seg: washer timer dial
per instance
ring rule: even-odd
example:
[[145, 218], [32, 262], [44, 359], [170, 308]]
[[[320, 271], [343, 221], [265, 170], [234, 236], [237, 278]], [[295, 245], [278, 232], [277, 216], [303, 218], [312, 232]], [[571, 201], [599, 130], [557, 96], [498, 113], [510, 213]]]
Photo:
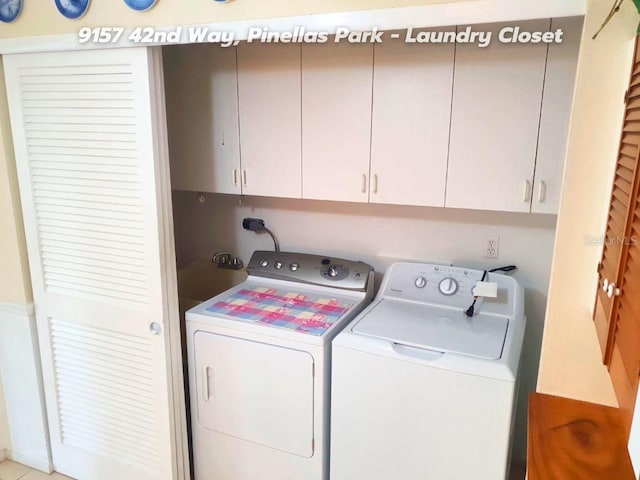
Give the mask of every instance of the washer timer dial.
[[420, 276], [416, 278], [414, 283], [417, 288], [424, 288], [427, 284], [427, 280], [422, 276]]
[[458, 289], [458, 284], [456, 280], [450, 277], [446, 277], [440, 281], [439, 286], [439, 290], [442, 294], [447, 296], [452, 295], [456, 293]]

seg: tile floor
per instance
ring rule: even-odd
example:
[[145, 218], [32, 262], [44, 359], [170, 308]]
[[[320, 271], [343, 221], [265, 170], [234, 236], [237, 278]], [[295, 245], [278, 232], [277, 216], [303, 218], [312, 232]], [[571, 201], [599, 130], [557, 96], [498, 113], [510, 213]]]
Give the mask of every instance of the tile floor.
[[0, 463], [0, 480], [73, 480], [68, 477], [55, 473], [48, 475], [20, 464], [7, 460]]
[[[8, 460], [0, 463], [0, 480], [74, 480], [63, 475], [56, 473], [48, 475], [25, 466]], [[525, 477], [525, 467], [515, 466], [511, 470], [510, 480], [523, 480]]]

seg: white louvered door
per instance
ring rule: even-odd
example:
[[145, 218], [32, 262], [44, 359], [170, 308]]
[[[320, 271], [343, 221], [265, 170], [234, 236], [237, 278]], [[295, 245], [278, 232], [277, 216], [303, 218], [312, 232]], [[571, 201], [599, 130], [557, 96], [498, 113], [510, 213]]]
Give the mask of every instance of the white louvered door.
[[4, 56], [4, 64], [38, 325], [52, 453], [56, 470], [80, 480], [184, 479], [183, 420], [179, 391], [173, 387], [181, 384], [180, 356], [175, 354], [178, 329], [171, 212], [161, 58], [159, 49], [136, 48]]

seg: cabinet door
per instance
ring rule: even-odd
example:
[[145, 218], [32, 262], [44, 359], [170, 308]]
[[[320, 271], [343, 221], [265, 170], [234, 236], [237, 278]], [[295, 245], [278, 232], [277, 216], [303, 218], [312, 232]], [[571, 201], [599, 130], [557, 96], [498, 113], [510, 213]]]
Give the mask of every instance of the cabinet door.
[[563, 43], [551, 44], [548, 51], [541, 116], [531, 212], [557, 214], [562, 184], [564, 162], [566, 155], [567, 139], [577, 63], [583, 21], [582, 17], [552, 19], [551, 30], [563, 29]]
[[164, 51], [168, 117], [172, 188], [177, 190], [200, 191], [233, 194], [241, 194], [237, 86], [236, 49], [207, 44], [167, 47]]
[[611, 193], [609, 209], [603, 239], [605, 240], [598, 270], [598, 289], [596, 295], [594, 311], [594, 321], [605, 364], [609, 364], [612, 357], [612, 345], [617, 332], [616, 315], [616, 301], [621, 283], [630, 280], [622, 277], [626, 270], [625, 257], [629, 254], [629, 261], [638, 266], [640, 262], [638, 250], [629, 246], [638, 242], [637, 234], [640, 230], [640, 207], [637, 190], [640, 183], [640, 130], [637, 111], [640, 106], [640, 87], [637, 76], [640, 71], [640, 49], [637, 38], [632, 66], [628, 100], [626, 104], [617, 160]]
[[185, 479], [183, 447], [184, 398], [172, 393], [182, 390], [179, 322], [175, 281], [173, 241], [165, 235], [173, 230], [165, 127], [161, 53], [159, 47], [7, 55], [3, 57], [34, 298], [53, 462], [60, 473], [86, 480], [130, 479], [145, 480]]
[[401, 40], [391, 41], [375, 45], [371, 166], [372, 180], [370, 202], [444, 207], [453, 74], [454, 44], [436, 44], [430, 45], [408, 44]]
[[[492, 31], [491, 45], [482, 49], [475, 44], [457, 44], [452, 109], [449, 164], [448, 168], [446, 202], [447, 207], [526, 212], [530, 212], [531, 190], [534, 169], [547, 45], [541, 44], [502, 43], [498, 40], [498, 32], [506, 26], [513, 27], [516, 23], [473, 26], [475, 31]], [[550, 24], [549, 20], [536, 20], [519, 23], [520, 31], [548, 30]]]
[[302, 46], [302, 114], [303, 198], [349, 201], [367, 201], [370, 154], [373, 45], [367, 44], [331, 43], [324, 44], [307, 44]]
[[283, 44], [244, 43], [238, 46], [238, 83], [241, 157], [242, 165], [242, 190], [244, 194], [278, 197], [301, 198], [301, 45]]

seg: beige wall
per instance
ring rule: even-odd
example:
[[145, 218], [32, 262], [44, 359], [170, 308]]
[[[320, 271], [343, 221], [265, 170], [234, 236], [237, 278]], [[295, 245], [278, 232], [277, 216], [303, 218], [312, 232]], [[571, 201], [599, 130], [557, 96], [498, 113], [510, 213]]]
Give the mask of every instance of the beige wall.
[[605, 404], [617, 405], [607, 372], [600, 362], [600, 352], [591, 316], [594, 300], [596, 279], [596, 266], [601, 256], [601, 247], [588, 245], [584, 237], [603, 235], [623, 113], [623, 95], [628, 84], [634, 37], [638, 22], [638, 16], [632, 2], [624, 2], [621, 10], [595, 41], [590, 38], [600, 25], [611, 7], [610, 0], [589, 0], [579, 61], [562, 201], [559, 217], [538, 386], [538, 391]]
[[30, 302], [32, 297], [20, 205], [15, 168], [15, 163], [12, 144], [4, 82], [4, 74], [0, 64], [0, 273], [0, 302], [6, 302], [22, 304]]
[[[0, 93], [0, 273], [0, 302], [23, 304], [31, 302], [32, 296], [22, 221], [10, 128], [6, 128], [9, 124], [8, 111], [5, 93]], [[9, 452], [11, 445], [2, 382], [0, 377], [0, 462], [3, 458], [5, 450]], [[4, 75], [0, 63], [0, 92], [5, 92]]]

